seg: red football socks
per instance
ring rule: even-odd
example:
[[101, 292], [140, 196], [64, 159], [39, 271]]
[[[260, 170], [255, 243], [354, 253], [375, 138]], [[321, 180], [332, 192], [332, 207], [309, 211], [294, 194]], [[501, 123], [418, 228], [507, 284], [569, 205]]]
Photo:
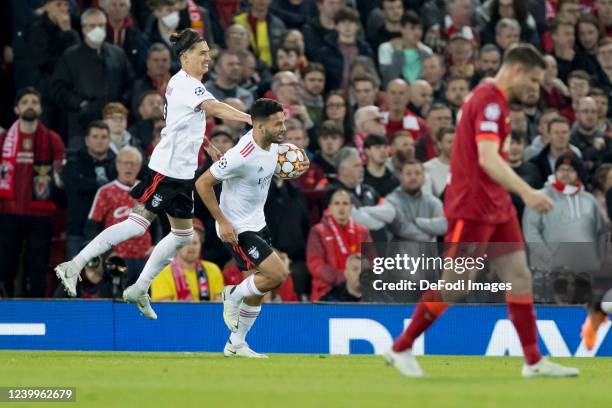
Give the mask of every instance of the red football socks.
[[534, 364], [541, 360], [541, 356], [537, 341], [537, 334], [536, 319], [531, 295], [519, 295], [508, 293], [506, 297], [508, 308], [508, 314], [510, 319], [514, 325], [519, 337], [523, 350], [526, 363], [530, 365]]
[[414, 341], [446, 310], [448, 306], [443, 300], [439, 291], [430, 290], [424, 293], [416, 307], [412, 317], [411, 323], [395, 342], [393, 345], [393, 351], [400, 352], [412, 347]]

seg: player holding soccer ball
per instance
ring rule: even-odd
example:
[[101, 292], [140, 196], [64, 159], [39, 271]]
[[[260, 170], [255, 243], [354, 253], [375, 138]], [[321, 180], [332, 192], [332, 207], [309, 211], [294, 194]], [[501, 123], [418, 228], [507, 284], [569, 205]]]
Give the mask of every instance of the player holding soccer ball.
[[[579, 370], [553, 363], [542, 357], [538, 349], [536, 321], [533, 305], [531, 273], [527, 264], [522, 233], [508, 190], [520, 196], [527, 206], [541, 212], [549, 211], [554, 205], [549, 198], [533, 189], [514, 172], [505, 159], [510, 138], [509, 98], [521, 100], [524, 95], [538, 92], [545, 73], [546, 64], [542, 56], [533, 46], [521, 44], [507, 50], [503, 64], [495, 77], [477, 86], [463, 103], [459, 116], [450, 167], [450, 178], [445, 195], [445, 211], [449, 224], [445, 243], [506, 243], [501, 250], [487, 254], [491, 267], [502, 281], [513, 284], [506, 296], [509, 317], [513, 323], [521, 343], [525, 359], [522, 373], [524, 377], [546, 376], [555, 377], [578, 376]], [[453, 300], [450, 292], [427, 291], [416, 307], [410, 324], [385, 356], [385, 360], [407, 376], [424, 376], [411, 350], [414, 341], [447, 309], [446, 301]], [[443, 279], [452, 278], [454, 271], [445, 271]]]
[[[236, 146], [229, 150], [196, 181], [196, 188], [203, 201], [216, 221], [217, 234], [232, 253], [241, 271], [252, 273], [237, 286], [225, 286], [222, 295], [224, 305], [223, 318], [231, 333], [224, 349], [224, 356], [231, 357], [267, 358], [251, 350], [244, 339], [260, 313], [262, 298], [265, 293], [281, 286], [290, 272], [277, 253], [273, 251], [269, 232], [264, 218], [264, 206], [272, 179], [276, 172], [281, 177], [296, 178], [308, 169], [309, 163], [304, 150], [293, 150], [293, 145], [280, 145], [286, 132], [283, 108], [279, 102], [263, 98], [256, 100], [251, 109], [253, 129], [241, 138]], [[216, 200], [213, 186], [223, 181], [220, 204]], [[290, 157], [287, 150], [297, 151], [297, 157]], [[301, 156], [304, 161], [291, 161]]]

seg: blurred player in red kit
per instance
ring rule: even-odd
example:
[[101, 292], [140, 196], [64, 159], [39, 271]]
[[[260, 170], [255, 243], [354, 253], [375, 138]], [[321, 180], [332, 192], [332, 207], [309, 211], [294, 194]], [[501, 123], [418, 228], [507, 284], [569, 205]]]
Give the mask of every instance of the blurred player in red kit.
[[[563, 377], [579, 375], [578, 369], [565, 367], [542, 358], [538, 347], [535, 313], [533, 308], [531, 272], [528, 268], [521, 229], [508, 191], [514, 192], [524, 201], [526, 206], [541, 212], [549, 211], [554, 206], [550, 199], [533, 189], [516, 174], [505, 160], [510, 138], [509, 100], [537, 91], [545, 74], [546, 64], [541, 54], [532, 45], [520, 44], [505, 52], [503, 64], [495, 77], [485, 81], [475, 88], [465, 100], [459, 114], [450, 167], [450, 176], [445, 195], [445, 213], [448, 220], [448, 230], [445, 243], [504, 243], [499, 250], [487, 253], [490, 265], [502, 281], [512, 284], [512, 290], [505, 292], [509, 316], [518, 334], [525, 358], [522, 375], [526, 377], [544, 376]], [[448, 307], [447, 302], [459, 300], [456, 292], [431, 290], [424, 293], [413, 314], [411, 323], [385, 355], [385, 360], [407, 376], [424, 376], [412, 352], [412, 344]], [[442, 279], [451, 280], [454, 274], [453, 270], [446, 270]], [[485, 250], [486, 245], [480, 245], [481, 250]]]

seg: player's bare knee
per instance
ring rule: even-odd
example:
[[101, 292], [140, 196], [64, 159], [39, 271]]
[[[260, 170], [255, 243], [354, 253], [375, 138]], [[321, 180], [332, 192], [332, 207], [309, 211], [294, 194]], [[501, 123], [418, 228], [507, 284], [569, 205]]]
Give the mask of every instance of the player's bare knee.
[[138, 204], [132, 209], [132, 214], [135, 214], [145, 219], [150, 223], [151, 223], [155, 220], [156, 216], [156, 214], [155, 214], [150, 211], [146, 209], [144, 204]]
[[184, 247], [184, 246], [188, 245], [192, 242], [193, 236], [193, 227], [188, 229], [171, 229], [171, 233], [174, 239], [175, 244], [177, 251]]

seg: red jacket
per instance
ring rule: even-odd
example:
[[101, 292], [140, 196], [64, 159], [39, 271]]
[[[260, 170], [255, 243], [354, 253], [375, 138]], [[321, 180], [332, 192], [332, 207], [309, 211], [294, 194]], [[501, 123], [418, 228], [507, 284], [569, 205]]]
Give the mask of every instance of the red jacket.
[[[340, 270], [336, 267], [338, 259], [337, 258], [343, 254], [337, 253], [334, 234], [332, 230], [329, 226], [322, 222], [317, 224], [311, 229], [308, 240], [306, 252], [307, 256], [307, 266], [312, 277], [312, 282], [311, 301], [317, 301], [330, 290], [334, 286], [345, 281], [344, 270]], [[367, 228], [361, 224], [355, 223], [360, 242], [371, 242], [372, 239]], [[349, 254], [359, 253], [362, 248], [357, 248]]]

